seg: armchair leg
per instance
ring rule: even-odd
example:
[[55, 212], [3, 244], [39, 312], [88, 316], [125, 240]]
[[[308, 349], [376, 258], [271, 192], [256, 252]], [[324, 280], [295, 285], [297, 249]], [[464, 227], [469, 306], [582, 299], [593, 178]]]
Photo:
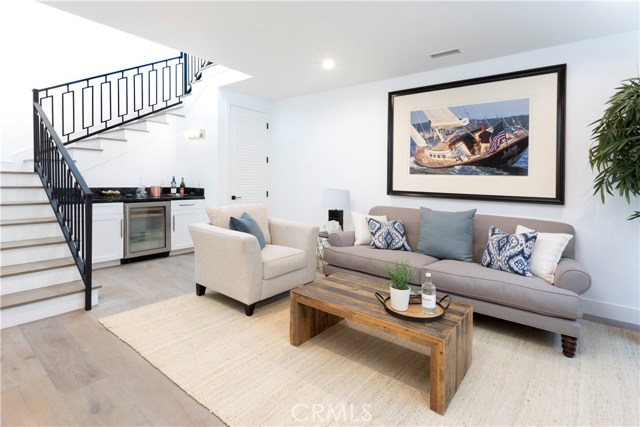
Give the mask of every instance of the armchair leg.
[[250, 305], [245, 305], [245, 312], [246, 316], [252, 316], [256, 305], [256, 303], [254, 303]]
[[575, 353], [577, 345], [577, 338], [568, 336], [566, 335], [561, 335], [562, 341], [562, 345], [563, 353], [566, 357], [573, 358], [575, 355]]
[[196, 295], [199, 296], [203, 296], [205, 292], [206, 288], [205, 286], [201, 285], [196, 283]]

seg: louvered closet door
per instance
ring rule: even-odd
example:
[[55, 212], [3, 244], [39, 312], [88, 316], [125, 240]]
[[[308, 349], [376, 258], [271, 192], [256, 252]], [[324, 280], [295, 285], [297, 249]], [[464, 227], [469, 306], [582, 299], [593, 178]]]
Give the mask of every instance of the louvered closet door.
[[267, 176], [267, 113], [248, 109], [236, 106], [230, 106], [230, 140], [231, 170], [230, 185], [231, 203], [262, 203], [267, 204], [267, 193], [268, 189]]

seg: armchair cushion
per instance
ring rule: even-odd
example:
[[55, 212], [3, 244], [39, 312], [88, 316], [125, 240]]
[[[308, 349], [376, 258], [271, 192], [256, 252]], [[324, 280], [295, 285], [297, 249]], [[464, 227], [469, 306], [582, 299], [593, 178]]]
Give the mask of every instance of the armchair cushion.
[[246, 233], [248, 233], [256, 237], [261, 249], [264, 249], [265, 245], [265, 240], [264, 235], [256, 221], [245, 211], [240, 218], [230, 217], [229, 224], [229, 229]]
[[304, 269], [307, 264], [307, 256], [304, 250], [294, 248], [285, 246], [273, 245], [267, 245], [261, 252], [263, 267], [263, 279], [268, 280], [296, 270]]
[[267, 214], [266, 207], [261, 204], [237, 204], [235, 205], [220, 206], [216, 207], [210, 206], [205, 209], [212, 225], [224, 228], [229, 229], [229, 221], [232, 216], [238, 218], [245, 212], [255, 219], [261, 230], [264, 236], [265, 244], [271, 244], [271, 236], [269, 230], [269, 220]]

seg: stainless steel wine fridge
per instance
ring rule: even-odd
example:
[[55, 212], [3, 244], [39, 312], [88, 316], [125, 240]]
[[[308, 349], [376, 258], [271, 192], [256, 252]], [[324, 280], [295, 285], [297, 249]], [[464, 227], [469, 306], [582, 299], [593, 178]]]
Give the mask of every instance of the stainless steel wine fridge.
[[135, 258], [152, 255], [169, 253], [171, 246], [171, 226], [170, 222], [171, 210], [171, 201], [159, 201], [156, 202], [124, 203], [124, 210], [125, 223], [124, 232], [124, 257], [123, 262], [130, 261]]

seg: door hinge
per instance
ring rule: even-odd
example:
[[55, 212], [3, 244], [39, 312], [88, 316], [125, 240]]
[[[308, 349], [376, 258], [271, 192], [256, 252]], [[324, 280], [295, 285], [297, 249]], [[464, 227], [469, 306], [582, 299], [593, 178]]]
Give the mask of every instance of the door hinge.
[[266, 197], [269, 197], [269, 193], [267, 189], [266, 193]]
[[269, 158], [267, 155], [266, 160], [267, 165], [269, 162]]
[[267, 131], [269, 128], [269, 124], [267, 121], [266, 126]]

